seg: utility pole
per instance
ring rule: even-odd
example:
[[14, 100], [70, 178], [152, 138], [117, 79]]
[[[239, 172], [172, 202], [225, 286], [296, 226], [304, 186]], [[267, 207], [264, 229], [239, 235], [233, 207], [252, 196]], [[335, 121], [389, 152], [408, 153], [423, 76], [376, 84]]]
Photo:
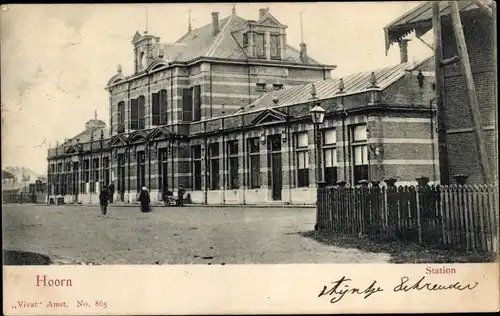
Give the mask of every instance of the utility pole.
[[441, 61], [443, 60], [442, 43], [442, 39], [441, 18], [440, 14], [439, 1], [432, 2], [432, 23], [434, 35], [434, 46], [433, 46], [435, 57], [435, 69], [436, 107], [437, 128], [438, 138], [439, 167], [440, 179], [441, 185], [448, 185], [450, 181], [448, 163], [448, 159], [446, 135], [446, 117], [444, 97], [443, 88], [444, 90], [444, 79], [442, 71], [442, 65]]
[[484, 183], [489, 184], [490, 172], [487, 154], [484, 141], [483, 126], [481, 120], [480, 112], [475, 90], [469, 58], [459, 11], [458, 4], [456, 1], [448, 1], [450, 8], [451, 18], [455, 36], [461, 66], [468, 95], [468, 102], [470, 114], [472, 118], [474, 127], [477, 153], [478, 151], [480, 165]]

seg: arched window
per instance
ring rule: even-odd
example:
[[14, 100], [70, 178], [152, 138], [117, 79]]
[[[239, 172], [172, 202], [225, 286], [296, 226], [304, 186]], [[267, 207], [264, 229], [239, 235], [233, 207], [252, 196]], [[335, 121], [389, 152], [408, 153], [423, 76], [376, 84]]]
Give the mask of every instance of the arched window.
[[167, 112], [167, 90], [164, 89], [152, 94], [152, 125], [163, 125], [167, 124], [166, 116]]
[[141, 51], [139, 59], [140, 65], [140, 69], [144, 69], [146, 65], [145, 59], [145, 55], [143, 51], [142, 53]]
[[145, 97], [141, 95], [138, 99], [138, 129], [145, 129], [145, 112], [146, 108]]

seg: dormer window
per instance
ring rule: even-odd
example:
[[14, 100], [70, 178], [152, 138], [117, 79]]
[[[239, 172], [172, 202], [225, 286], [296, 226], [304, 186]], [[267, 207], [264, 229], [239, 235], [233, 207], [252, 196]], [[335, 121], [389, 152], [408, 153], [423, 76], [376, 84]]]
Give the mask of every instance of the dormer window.
[[248, 45], [248, 33], [244, 33], [243, 36], [243, 46], [245, 49]]
[[281, 59], [281, 54], [280, 35], [278, 34], [271, 34], [270, 37], [270, 55], [271, 59]]
[[263, 33], [256, 33], [255, 36], [256, 42], [255, 46], [256, 50], [256, 57], [259, 58], [264, 58], [266, 57], [265, 50], [265, 34]]

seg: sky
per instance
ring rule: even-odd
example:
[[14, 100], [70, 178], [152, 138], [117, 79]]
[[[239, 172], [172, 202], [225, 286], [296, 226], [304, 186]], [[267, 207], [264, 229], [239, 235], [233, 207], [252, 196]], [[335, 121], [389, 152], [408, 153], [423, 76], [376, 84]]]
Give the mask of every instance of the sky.
[[[96, 110], [99, 118], [109, 123], [109, 98], [104, 88], [107, 81], [116, 73], [117, 65], [121, 63], [125, 76], [133, 72], [133, 48], [131, 41], [136, 31], [143, 31], [147, 28], [149, 33], [161, 37], [161, 42], [174, 42], [187, 32], [190, 10], [193, 29], [211, 23], [211, 12], [220, 12], [220, 19], [231, 14], [232, 4], [228, 3], [204, 4], [42, 4], [2, 6], [0, 11], [1, 41], [2, 166], [25, 166], [41, 174], [47, 173], [47, 149], [57, 141], [61, 142], [83, 131], [85, 123], [93, 117]], [[404, 2], [260, 3], [235, 3], [237, 14], [246, 19], [257, 19], [259, 7], [268, 7], [271, 13], [283, 24], [287, 25], [287, 42], [298, 49], [301, 38], [300, 11], [303, 15], [303, 34], [310, 56], [325, 64], [337, 65], [337, 69], [332, 72], [332, 77], [337, 77], [399, 63], [399, 49], [395, 44], [386, 56], [385, 52], [383, 27], [422, 2]], [[417, 60], [432, 55], [432, 50], [414, 38], [409, 44], [409, 60]], [[431, 33], [424, 37], [428, 43], [432, 43]]]

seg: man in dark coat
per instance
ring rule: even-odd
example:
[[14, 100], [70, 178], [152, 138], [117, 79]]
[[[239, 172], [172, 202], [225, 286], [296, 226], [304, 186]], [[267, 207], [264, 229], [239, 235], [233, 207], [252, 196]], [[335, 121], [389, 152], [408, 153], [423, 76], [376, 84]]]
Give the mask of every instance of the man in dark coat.
[[149, 192], [148, 192], [146, 187], [144, 186], [143, 186], [138, 200], [141, 204], [141, 211], [144, 212], [149, 212], [150, 210], [150, 197]]
[[109, 198], [109, 192], [107, 188], [105, 186], [100, 193], [99, 196], [100, 205], [101, 209], [101, 212], [103, 216], [106, 215]]

